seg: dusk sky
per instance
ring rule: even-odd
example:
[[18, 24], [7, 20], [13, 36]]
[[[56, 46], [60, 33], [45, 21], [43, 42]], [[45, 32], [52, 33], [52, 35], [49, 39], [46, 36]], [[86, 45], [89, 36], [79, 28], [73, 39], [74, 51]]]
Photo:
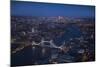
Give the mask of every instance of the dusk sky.
[[95, 7], [93, 6], [89, 6], [75, 5], [61, 4], [56, 4], [44, 3], [32, 2], [28, 2], [16, 1], [12, 1], [11, 4], [11, 15], [14, 16], [12, 15], [17, 16], [61, 16], [76, 17], [94, 17], [95, 15]]

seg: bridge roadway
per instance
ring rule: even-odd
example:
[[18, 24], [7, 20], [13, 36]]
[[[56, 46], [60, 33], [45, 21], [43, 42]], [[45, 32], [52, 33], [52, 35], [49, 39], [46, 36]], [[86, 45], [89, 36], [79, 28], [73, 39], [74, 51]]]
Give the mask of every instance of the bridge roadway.
[[[46, 47], [57, 49], [62, 49], [62, 48], [65, 44], [65, 42], [60, 46], [55, 45], [53, 41], [54, 40], [48, 40], [48, 41], [43, 39], [43, 37], [41, 41], [42, 42], [36, 43], [35, 41], [31, 41], [33, 42], [29, 44], [28, 42], [28, 44], [24, 43], [17, 42], [20, 44], [26, 44], [24, 45], [19, 47], [12, 51], [12, 53], [15, 53], [19, 51], [24, 49], [25, 48], [29, 46], [32, 46], [34, 50], [34, 48], [35, 46]], [[47, 43], [51, 45], [46, 45], [43, 43]]]

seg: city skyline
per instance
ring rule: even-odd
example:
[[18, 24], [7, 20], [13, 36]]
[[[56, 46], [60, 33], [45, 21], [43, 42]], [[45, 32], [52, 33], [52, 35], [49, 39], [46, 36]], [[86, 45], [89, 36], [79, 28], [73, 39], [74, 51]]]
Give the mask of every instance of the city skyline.
[[11, 40], [10, 38], [11, 46], [11, 66], [19, 66], [34, 65], [53, 64], [65, 63], [84, 62], [88, 62], [95, 61], [95, 6], [81, 5], [75, 5], [69, 4], [71, 5], [65, 4], [54, 4], [47, 3], [33, 2], [11, 1]]

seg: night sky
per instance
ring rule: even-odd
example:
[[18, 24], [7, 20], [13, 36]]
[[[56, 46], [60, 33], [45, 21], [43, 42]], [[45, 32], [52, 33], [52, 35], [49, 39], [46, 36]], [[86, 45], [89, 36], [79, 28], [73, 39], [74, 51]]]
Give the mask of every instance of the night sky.
[[12, 15], [17, 16], [60, 16], [75, 17], [94, 17], [95, 15], [95, 6], [90, 6], [82, 5], [84, 6], [80, 5], [75, 5], [61, 4], [54, 4], [46, 3], [32, 2], [28, 2], [16, 1], [12, 1], [11, 4], [11, 15], [14, 16]]

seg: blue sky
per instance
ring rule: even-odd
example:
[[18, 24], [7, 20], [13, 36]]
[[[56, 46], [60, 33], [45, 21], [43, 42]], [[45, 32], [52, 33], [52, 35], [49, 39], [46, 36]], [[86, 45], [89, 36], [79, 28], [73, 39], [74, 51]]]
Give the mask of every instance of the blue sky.
[[61, 16], [76, 17], [94, 17], [95, 15], [95, 7], [93, 6], [88, 6], [82, 5], [84, 6], [80, 5], [75, 5], [61, 4], [54, 4], [46, 3], [32, 2], [28, 2], [16, 1], [12, 1], [11, 4], [11, 15], [14, 16], [12, 15], [17, 16]]

